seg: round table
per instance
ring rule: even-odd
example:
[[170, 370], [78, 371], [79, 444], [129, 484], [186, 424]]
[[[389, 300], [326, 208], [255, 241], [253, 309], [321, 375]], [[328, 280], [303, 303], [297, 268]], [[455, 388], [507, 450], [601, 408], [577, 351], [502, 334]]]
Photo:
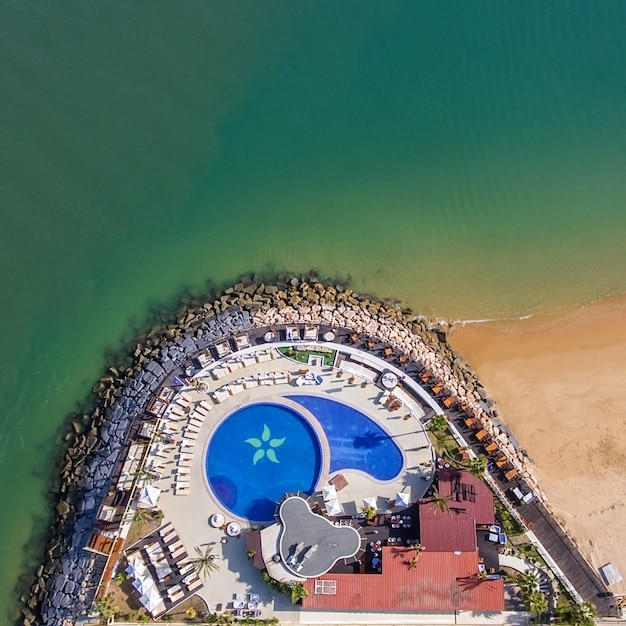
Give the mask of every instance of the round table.
[[210, 518], [210, 522], [211, 526], [216, 528], [220, 527], [224, 524], [225, 520], [224, 516], [219, 513], [215, 513], [217, 514], [213, 514]]
[[384, 388], [388, 389], [392, 389], [397, 386], [398, 382], [397, 376], [392, 372], [384, 372], [381, 377], [381, 383]]
[[269, 342], [268, 343], [273, 341], [275, 337], [273, 332], [269, 331], [265, 333], [263, 337], [265, 342]]
[[329, 331], [325, 333], [323, 337], [325, 341], [333, 341], [335, 338], [335, 334], [331, 331]]
[[229, 536], [234, 537], [240, 534], [241, 530], [241, 527], [239, 523], [235, 522], [230, 522], [226, 528], [226, 532]]

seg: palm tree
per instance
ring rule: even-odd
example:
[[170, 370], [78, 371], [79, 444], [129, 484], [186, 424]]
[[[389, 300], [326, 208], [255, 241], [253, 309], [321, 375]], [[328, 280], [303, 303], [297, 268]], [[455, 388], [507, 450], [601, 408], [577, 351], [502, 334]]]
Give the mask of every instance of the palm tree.
[[483, 456], [478, 456], [470, 460], [468, 471], [473, 475], [479, 477], [483, 475], [487, 467], [487, 458]]
[[308, 590], [304, 587], [303, 583], [298, 581], [294, 581], [290, 586], [290, 590], [291, 600], [293, 604], [296, 604], [309, 595]]
[[412, 548], [413, 548], [415, 554], [414, 558], [418, 559], [425, 550], [424, 546], [418, 543], [414, 544], [413, 544]]
[[594, 624], [597, 613], [595, 606], [589, 602], [582, 602], [574, 607], [571, 612], [571, 622], [573, 626], [591, 626]]
[[219, 570], [219, 566], [216, 562], [216, 555], [212, 554], [213, 546], [207, 545], [203, 551], [198, 547], [196, 545], [195, 550], [198, 555], [198, 557], [190, 559], [190, 562], [198, 575], [202, 575], [205, 579], [207, 574], [210, 577], [211, 572]]
[[430, 424], [430, 429], [435, 432], [443, 430], [447, 427], [448, 422], [445, 415], [436, 415], [431, 419]]
[[527, 610], [534, 614], [539, 615], [547, 610], [548, 606], [547, 600], [545, 596], [542, 592], [538, 591], [534, 591], [524, 596], [524, 604]]
[[143, 467], [137, 471], [136, 475], [138, 483], [142, 483], [142, 481], [144, 485], [152, 485], [160, 479], [160, 475], [155, 471], [149, 468]]
[[452, 496], [443, 496], [435, 489], [432, 494], [430, 502], [430, 506], [434, 509], [439, 511], [445, 513], [449, 511], [449, 501]]
[[526, 573], [522, 574], [517, 578], [517, 582], [524, 595], [527, 596], [539, 590], [539, 579], [538, 574], [534, 571], [527, 571]]
[[363, 513], [365, 517], [365, 519], [369, 521], [373, 520], [376, 516], [377, 512], [375, 508], [370, 505], [368, 505], [363, 508]]
[[407, 562], [408, 567], [409, 569], [413, 569], [417, 568], [418, 560], [419, 559], [415, 556], [408, 561]]

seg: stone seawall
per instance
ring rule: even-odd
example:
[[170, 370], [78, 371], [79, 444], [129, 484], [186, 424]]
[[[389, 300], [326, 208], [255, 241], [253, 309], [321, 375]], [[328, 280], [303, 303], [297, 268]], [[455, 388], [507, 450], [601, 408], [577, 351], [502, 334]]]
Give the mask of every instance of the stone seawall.
[[42, 564], [38, 568], [29, 592], [23, 595], [23, 624], [67, 625], [90, 610], [107, 562], [106, 556], [85, 549], [96, 521], [96, 513], [110, 487], [115, 468], [134, 421], [143, 413], [149, 401], [168, 376], [183, 371], [184, 364], [194, 355], [221, 340], [237, 333], [291, 323], [316, 323], [372, 335], [393, 346], [429, 370], [477, 416], [486, 420], [487, 394], [466, 363], [447, 343], [445, 325], [416, 316], [410, 310], [356, 294], [340, 285], [323, 284], [315, 276], [287, 277], [266, 283], [262, 278], [255, 276], [243, 280], [209, 301], [183, 304], [173, 323], [152, 328], [133, 348], [128, 367], [111, 367], [96, 385], [97, 407], [89, 414], [72, 416], [65, 438], [68, 444], [61, 460], [58, 487], [55, 491], [55, 518]]

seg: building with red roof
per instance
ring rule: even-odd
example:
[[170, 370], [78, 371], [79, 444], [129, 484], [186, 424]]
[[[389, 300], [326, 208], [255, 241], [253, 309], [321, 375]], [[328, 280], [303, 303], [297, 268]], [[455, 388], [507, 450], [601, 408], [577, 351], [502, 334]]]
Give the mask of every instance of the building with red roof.
[[316, 579], [309, 579], [304, 583], [309, 595], [303, 599], [303, 610], [351, 611], [358, 610], [385, 611], [429, 611], [451, 612], [456, 610], [487, 611], [504, 611], [504, 590], [502, 578], [481, 579], [478, 574], [479, 559], [477, 551], [464, 553], [423, 551], [414, 568], [408, 566], [415, 552], [410, 548], [382, 547], [382, 574], [327, 574]]
[[417, 508], [419, 519], [419, 543], [424, 550], [419, 554], [410, 547], [385, 545], [379, 548], [380, 566], [376, 573], [360, 573], [330, 572], [320, 577], [308, 579], [304, 583], [309, 595], [302, 600], [303, 610], [349, 611], [360, 610], [380, 611], [449, 612], [461, 610], [487, 612], [504, 611], [504, 582], [499, 575], [487, 572], [479, 551], [478, 529], [495, 521], [493, 495], [483, 481], [464, 471], [444, 470], [438, 473], [438, 493], [446, 498], [445, 511], [438, 508], [432, 499], [421, 499]]

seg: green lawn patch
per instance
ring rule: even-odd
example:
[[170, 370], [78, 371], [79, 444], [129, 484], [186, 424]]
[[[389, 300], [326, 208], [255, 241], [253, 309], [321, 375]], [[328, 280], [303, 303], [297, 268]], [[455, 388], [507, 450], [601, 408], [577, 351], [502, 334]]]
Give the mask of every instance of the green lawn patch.
[[309, 356], [314, 356], [322, 358], [324, 366], [332, 366], [335, 360], [336, 352], [335, 350], [324, 351], [320, 350], [310, 350], [300, 349], [296, 346], [294, 347], [288, 346], [290, 347], [282, 347], [277, 350], [283, 355], [299, 363], [308, 364], [309, 360]]

